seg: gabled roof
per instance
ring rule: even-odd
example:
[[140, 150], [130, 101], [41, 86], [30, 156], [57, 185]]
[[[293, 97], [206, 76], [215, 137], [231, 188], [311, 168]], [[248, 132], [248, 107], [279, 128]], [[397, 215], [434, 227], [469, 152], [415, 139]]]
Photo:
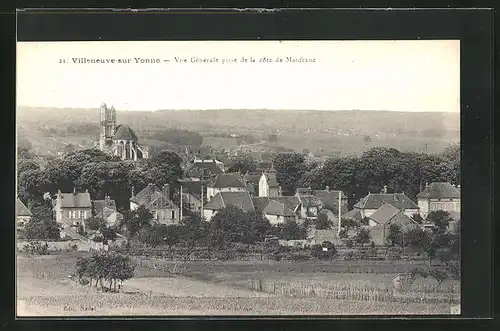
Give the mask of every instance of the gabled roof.
[[300, 206], [301, 202], [299, 198], [295, 196], [279, 196], [277, 197], [273, 197], [269, 199], [271, 199], [279, 202], [284, 203], [287, 208], [295, 212], [299, 206]]
[[62, 193], [60, 194], [61, 198], [61, 207], [64, 208], [90, 208], [92, 207], [90, 195], [88, 192], [84, 192], [86, 193]]
[[403, 211], [399, 210], [395, 207], [390, 204], [385, 204], [369, 217], [369, 218], [377, 223], [377, 225], [385, 225], [391, 223], [400, 224], [417, 224], [414, 220], [404, 214]]
[[356, 208], [363, 209], [377, 209], [381, 207], [384, 203], [388, 203], [399, 209], [418, 209], [418, 206], [409, 198], [403, 193], [393, 193], [389, 194], [381, 193], [370, 193], [353, 206]]
[[202, 191], [201, 181], [181, 181], [182, 189], [184, 193], [187, 193], [197, 198], [197, 199], [201, 199], [201, 189]]
[[252, 183], [258, 184], [262, 175], [262, 172], [249, 172], [244, 175], [244, 179], [247, 183], [251, 182]]
[[110, 199], [106, 199], [102, 200], [93, 200], [92, 202], [95, 216], [96, 215], [101, 214], [105, 207], [106, 208], [111, 209], [116, 211], [116, 205], [115, 200]]
[[268, 186], [274, 188], [279, 187], [279, 184], [276, 177], [276, 171], [274, 168], [273, 164], [271, 164], [271, 166], [269, 169], [265, 170], [263, 174], [266, 178]]
[[103, 211], [102, 209], [102, 214], [101, 214], [104, 219], [108, 218], [109, 217], [114, 213], [116, 213], [118, 218], [123, 217], [123, 215], [119, 212], [114, 209], [108, 207], [104, 207]]
[[331, 209], [333, 213], [338, 213], [338, 205], [339, 193], [341, 196], [342, 210], [348, 210], [348, 205], [346, 201], [347, 197], [342, 191], [325, 189], [326, 190], [312, 190], [311, 194], [318, 198], [322, 201], [326, 208]]
[[263, 210], [263, 213], [269, 215], [274, 215], [278, 216], [289, 217], [296, 216], [296, 215], [293, 211], [286, 207], [284, 203], [273, 200], [270, 200], [266, 206]]
[[169, 208], [174, 209], [178, 207], [167, 197], [166, 197], [164, 193], [160, 191], [156, 191], [151, 195], [150, 200], [144, 207], [149, 208], [156, 204], [158, 204], [154, 207], [161, 209], [164, 209]]
[[383, 205], [369, 217], [371, 219], [377, 223], [380, 224], [384, 224], [386, 223], [399, 213], [402, 212], [391, 204], [384, 203], [386, 204]]
[[143, 205], [148, 204], [151, 200], [152, 195], [156, 192], [161, 192], [161, 190], [155, 185], [150, 183], [142, 190], [137, 194], [129, 199], [131, 201], [138, 204], [139, 205]]
[[29, 210], [20, 199], [16, 199], [16, 216], [33, 216], [31, 212]]
[[264, 209], [270, 200], [270, 198], [268, 197], [252, 197], [252, 199], [256, 213], [262, 213]]
[[238, 207], [247, 212], [250, 211], [255, 211], [255, 210], [251, 196], [246, 192], [219, 192], [205, 205], [204, 209], [215, 210], [219, 210], [231, 206]]
[[210, 187], [217, 188], [245, 188], [246, 186], [240, 174], [235, 172], [233, 173], [219, 173], [213, 180], [210, 185]]
[[362, 215], [361, 214], [360, 209], [355, 208], [355, 209], [352, 210], [347, 212], [341, 216], [342, 219], [346, 219], [357, 220], [359, 221], [363, 219]]
[[187, 176], [190, 177], [196, 177], [198, 178], [202, 176], [204, 169], [207, 173], [205, 174], [208, 176], [218, 175], [217, 174], [223, 173], [223, 171], [216, 163], [212, 162], [204, 163], [206, 162], [196, 162], [198, 163], [193, 163], [189, 168], [187, 172]]
[[417, 196], [417, 198], [427, 198], [431, 199], [448, 198], [460, 198], [460, 192], [459, 188], [453, 186], [447, 182], [433, 182], [421, 192]]
[[115, 133], [113, 137], [114, 140], [128, 140], [137, 141], [138, 139], [136, 135], [132, 129], [129, 126], [125, 125], [118, 125]]
[[303, 206], [306, 207], [322, 206], [324, 205], [322, 201], [316, 197], [312, 195], [299, 195], [298, 197]]

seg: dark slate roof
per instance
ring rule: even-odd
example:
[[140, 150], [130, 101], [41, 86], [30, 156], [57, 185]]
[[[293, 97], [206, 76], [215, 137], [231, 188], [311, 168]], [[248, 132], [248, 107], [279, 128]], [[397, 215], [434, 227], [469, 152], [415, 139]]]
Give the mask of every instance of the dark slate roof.
[[164, 193], [160, 191], [156, 191], [151, 195], [150, 200], [145, 206], [148, 208], [158, 203], [156, 207], [161, 209], [168, 208], [174, 209], [178, 207], [167, 197], [166, 197]]
[[296, 190], [296, 194], [299, 195], [311, 195], [312, 193], [312, 189], [310, 188], [297, 188]]
[[206, 175], [209, 176], [217, 175], [218, 174], [223, 173], [223, 171], [216, 163], [212, 162], [205, 163], [203, 162], [196, 162], [198, 163], [193, 163], [189, 168], [187, 172], [187, 176], [190, 177], [196, 177], [198, 178], [202, 176], [203, 172], [203, 170], [206, 170]]
[[16, 202], [16, 216], [33, 216], [31, 212], [29, 210], [20, 199], [17, 199]]
[[270, 198], [268, 197], [252, 197], [252, 199], [256, 213], [262, 213], [264, 209], [270, 200]]
[[210, 187], [217, 188], [228, 188], [232, 187], [241, 188], [245, 188], [246, 186], [240, 174], [235, 172], [236, 173], [219, 173], [212, 181], [210, 185]]
[[250, 211], [255, 211], [255, 210], [251, 196], [246, 192], [219, 192], [206, 204], [204, 208], [212, 210], [217, 210], [231, 206], [238, 207], [247, 212]]
[[125, 125], [118, 125], [115, 133], [112, 139], [119, 140], [130, 140], [137, 141], [138, 139], [136, 135], [132, 129], [129, 126]]
[[99, 214], [106, 208], [117, 211], [116, 210], [116, 205], [115, 200], [110, 199], [106, 200], [93, 200], [92, 202], [94, 211], [94, 215], [98, 215]]
[[293, 211], [286, 207], [284, 203], [273, 200], [270, 200], [266, 206], [263, 210], [264, 214], [281, 216], [286, 217], [296, 216], [296, 215]]
[[281, 196], [277, 197], [273, 197], [269, 199], [284, 203], [287, 208], [293, 211], [297, 211], [296, 210], [301, 203], [298, 197], [294, 196]]
[[156, 192], [161, 192], [161, 191], [156, 185], [152, 184], [148, 184], [146, 187], [133, 197], [130, 198], [130, 201], [137, 203], [139, 205], [143, 205], [148, 204], [151, 200], [152, 195]]
[[421, 192], [417, 196], [417, 198], [427, 198], [431, 199], [448, 198], [460, 198], [460, 190], [456, 187], [452, 186], [449, 182], [433, 182]]
[[342, 210], [348, 210], [348, 205], [345, 199], [347, 198], [345, 194], [341, 191], [335, 190], [313, 190], [311, 194], [318, 198], [322, 201], [326, 208], [331, 209], [334, 213], [338, 213], [338, 202], [339, 194], [341, 194], [342, 204]]
[[324, 205], [322, 201], [316, 197], [312, 195], [299, 195], [298, 197], [300, 201], [304, 207], [318, 206], [322, 206]]
[[201, 198], [201, 181], [181, 181], [180, 183], [182, 186], [183, 192], [191, 195], [199, 199]]
[[262, 172], [248, 172], [248, 173], [244, 175], [244, 179], [247, 183], [249, 182], [253, 183], [258, 184], [262, 175]]
[[360, 209], [354, 209], [350, 211], [349, 211], [341, 216], [342, 219], [361, 220], [363, 219], [361, 214]]
[[88, 192], [84, 192], [86, 193], [61, 193], [61, 207], [64, 208], [90, 208], [92, 207], [90, 195]]
[[372, 193], [374, 194], [369, 194], [363, 198], [357, 203], [353, 206], [356, 208], [363, 209], [377, 209], [381, 207], [384, 203], [388, 203], [399, 209], [418, 209], [418, 206], [409, 198], [403, 193], [393, 193], [389, 194], [381, 193]]
[[266, 170], [264, 173], [266, 177], [267, 181], [269, 187], [279, 187], [276, 176], [276, 171], [271, 166], [271, 169]]
[[377, 223], [380, 224], [384, 224], [391, 220], [396, 215], [401, 212], [399, 209], [387, 203], [383, 205], [369, 217], [371, 219]]

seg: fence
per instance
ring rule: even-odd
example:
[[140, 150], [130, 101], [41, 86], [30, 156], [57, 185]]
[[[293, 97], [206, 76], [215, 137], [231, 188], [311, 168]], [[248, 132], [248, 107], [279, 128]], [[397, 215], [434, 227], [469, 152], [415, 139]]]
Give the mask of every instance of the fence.
[[46, 242], [48, 251], [63, 251], [68, 250], [85, 251], [89, 251], [90, 247], [88, 243], [85, 243], [79, 240], [63, 240], [59, 241], [49, 240], [31, 240], [28, 239], [24, 240], [17, 240], [16, 244], [18, 251], [23, 251], [25, 246], [35, 242], [39, 242], [44, 245]]
[[317, 284], [301, 282], [293, 283], [257, 280], [250, 280], [248, 285], [251, 290], [282, 296], [298, 297], [302, 298], [307, 297], [315, 297], [345, 300], [370, 301], [383, 301], [409, 303], [413, 302], [422, 303], [460, 303], [460, 292], [458, 288], [454, 287], [443, 289], [433, 286], [417, 286], [408, 291], [396, 291], [390, 286], [383, 288], [379, 288], [371, 286], [365, 286], [330, 284]]

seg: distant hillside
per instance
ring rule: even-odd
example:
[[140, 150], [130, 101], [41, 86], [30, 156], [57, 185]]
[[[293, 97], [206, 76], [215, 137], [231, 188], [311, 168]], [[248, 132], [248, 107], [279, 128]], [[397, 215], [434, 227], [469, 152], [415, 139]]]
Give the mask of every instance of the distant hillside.
[[[460, 116], [454, 113], [431, 113], [380, 111], [332, 111], [298, 110], [239, 110], [199, 110], [117, 111], [117, 123], [130, 125], [141, 139], [150, 139], [151, 135], [166, 129], [188, 130], [199, 133], [204, 137], [204, 144], [208, 141], [220, 141], [221, 145], [234, 144], [234, 139], [205, 138], [220, 134], [252, 135], [256, 140], [267, 139], [269, 134], [278, 134], [280, 145], [298, 150], [307, 149], [315, 153], [321, 149], [327, 154], [332, 151], [347, 153], [358, 153], [373, 144], [384, 145], [406, 150], [440, 149], [447, 144], [459, 140]], [[97, 136], [99, 132], [99, 109], [39, 108], [19, 107], [17, 113], [18, 132], [30, 140], [52, 135], [57, 138], [62, 130], [80, 141]]]

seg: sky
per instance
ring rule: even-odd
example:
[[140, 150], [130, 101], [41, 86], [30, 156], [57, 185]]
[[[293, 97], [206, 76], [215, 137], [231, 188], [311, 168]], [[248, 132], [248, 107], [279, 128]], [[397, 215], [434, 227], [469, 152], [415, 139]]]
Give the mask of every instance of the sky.
[[[292, 109], [315, 110], [378, 110], [432, 112], [460, 112], [459, 40], [417, 41], [209, 41], [85, 42], [17, 42], [17, 106], [48, 107], [97, 108], [104, 102], [118, 110], [201, 109]], [[115, 63], [74, 63], [77, 58], [115, 60]], [[219, 58], [219, 63], [191, 63], [192, 58]], [[286, 57], [315, 59], [315, 62], [286, 62]], [[136, 63], [135, 58], [159, 59], [160, 63]], [[242, 57], [253, 58], [255, 62], [241, 62]], [[235, 63], [220, 63], [223, 59], [236, 59]], [[176, 63], [175, 57], [186, 59], [187, 63]], [[131, 63], [118, 63], [118, 59], [128, 59]], [[272, 59], [272, 63], [259, 61], [263, 58]], [[275, 62], [280, 57], [284, 62]]]

